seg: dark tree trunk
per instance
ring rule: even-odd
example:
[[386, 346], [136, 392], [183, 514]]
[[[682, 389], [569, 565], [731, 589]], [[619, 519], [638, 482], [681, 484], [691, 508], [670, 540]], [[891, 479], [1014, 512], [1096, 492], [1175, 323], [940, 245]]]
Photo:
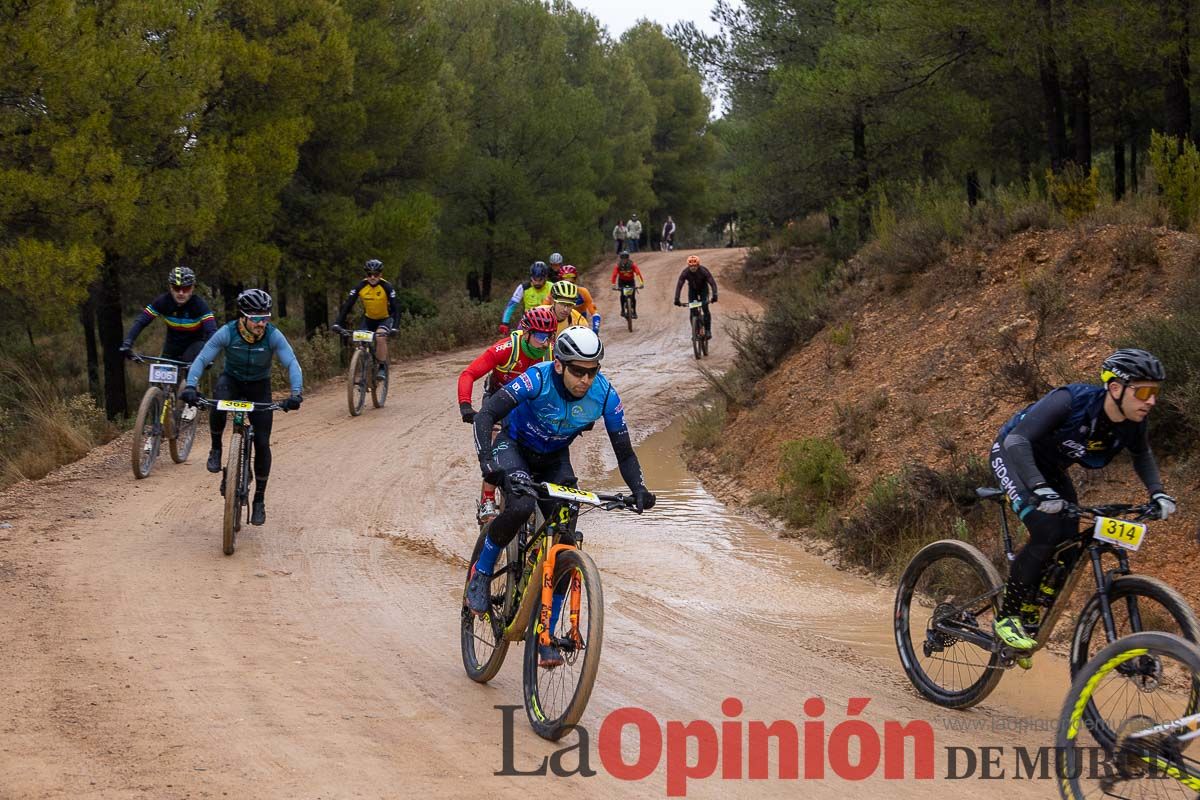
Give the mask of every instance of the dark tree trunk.
[[306, 336], [310, 336], [320, 327], [328, 327], [329, 323], [328, 303], [326, 294], [323, 290], [313, 291], [304, 292], [304, 312], [305, 332]]
[[1091, 169], [1092, 147], [1090, 97], [1090, 69], [1086, 58], [1080, 56], [1073, 67], [1071, 74], [1071, 106], [1072, 160], [1086, 172]]
[[80, 305], [80, 320], [84, 335], [89, 393], [98, 404], [101, 400], [101, 388], [99, 366], [99, 355], [96, 338], [96, 287], [94, 284], [89, 290], [88, 298]]
[[[1049, 158], [1053, 172], [1059, 173], [1065, 164], [1067, 152], [1063, 97], [1056, 56], [1050, 44], [1046, 43], [1041, 46], [1039, 54], [1039, 76], [1043, 97], [1044, 126]], [[1048, 40], [1053, 38], [1055, 27], [1054, 0], [1038, 0], [1038, 5], [1042, 13], [1046, 31], [1044, 35]]]
[[285, 271], [281, 268], [277, 274], [276, 283], [276, 292], [273, 298], [278, 318], [287, 318], [288, 314], [287, 305], [287, 287], [288, 283]]
[[967, 197], [969, 206], [973, 208], [977, 205], [980, 192], [980, 184], [977, 170], [973, 170], [967, 174], [966, 183]]
[[1130, 184], [1130, 190], [1134, 195], [1138, 192], [1139, 177], [1137, 161], [1138, 149], [1136, 135], [1130, 137], [1129, 160]]
[[127, 415], [128, 410], [123, 357], [118, 351], [124, 335], [123, 327], [119, 264], [113, 256], [106, 255], [97, 298], [97, 322], [104, 367], [104, 397], [106, 414], [111, 419]]
[[861, 109], [856, 109], [852, 121], [853, 155], [853, 170], [855, 177], [855, 186], [858, 197], [859, 236], [860, 240], [865, 238], [870, 228], [870, 216], [867, 196], [870, 189], [870, 178], [867, 157], [865, 138], [865, 121], [862, 114]]
[[225, 318], [226, 321], [236, 319], [237, 315], [237, 307], [236, 302], [238, 294], [242, 291], [242, 287], [240, 283], [236, 284], [222, 278], [220, 282], [220, 290]]
[[1115, 199], [1119, 201], [1124, 197], [1126, 189], [1125, 160], [1125, 143], [1119, 134], [1113, 145], [1114, 192]]
[[477, 271], [471, 270], [466, 277], [467, 292], [470, 299], [475, 302], [482, 302], [482, 296], [480, 286], [479, 275]]
[[496, 191], [493, 187], [490, 192], [489, 200], [486, 207], [487, 225], [487, 238], [485, 249], [481, 295], [484, 302], [490, 301], [495, 267], [497, 259], [495, 236], [497, 217], [497, 202]]
[[1165, 113], [1165, 133], [1181, 139], [1190, 138], [1190, 54], [1189, 49], [1191, 0], [1163, 0], [1162, 11], [1167, 30], [1179, 34], [1174, 46], [1165, 61], [1166, 81], [1164, 89]]

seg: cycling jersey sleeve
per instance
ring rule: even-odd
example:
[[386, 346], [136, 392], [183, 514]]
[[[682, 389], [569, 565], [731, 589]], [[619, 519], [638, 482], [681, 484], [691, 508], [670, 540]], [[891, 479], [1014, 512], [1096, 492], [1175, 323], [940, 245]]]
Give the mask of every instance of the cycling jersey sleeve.
[[1128, 447], [1130, 451], [1135, 471], [1146, 487], [1150, 494], [1164, 490], [1157, 464], [1149, 444], [1147, 424], [1143, 421], [1137, 425], [1138, 430]]
[[516, 288], [506, 307], [502, 318], [502, 322], [507, 325], [511, 323], [513, 311], [517, 308], [523, 306], [523, 298], [525, 290], [524, 283], [520, 283]]
[[396, 299], [397, 297], [394, 287], [386, 281], [381, 280], [380, 282], [385, 288], [387, 299], [388, 316], [392, 319], [394, 325], [399, 323], [399, 316]]
[[643, 287], [645, 282], [644, 277], [640, 271], [639, 267], [635, 263], [631, 265], [633, 266], [633, 271], [637, 278], [641, 283]]
[[216, 333], [217, 329], [214, 315], [211, 309], [203, 299], [197, 297], [195, 300], [199, 308], [201, 315], [201, 335], [202, 341], [206, 341]]
[[274, 351], [282, 366], [288, 370], [291, 393], [297, 395], [302, 393], [302, 370], [291, 346], [284, 335], [277, 328], [272, 328], [271, 335], [267, 345]]
[[688, 270], [685, 268], [680, 274], [675, 291], [674, 298], [674, 303], [679, 304], [681, 291], [687, 280]]
[[346, 321], [347, 316], [353, 307], [359, 296], [359, 292], [367, 285], [366, 280], [362, 281], [350, 291], [348, 296], [339, 311], [335, 324], [339, 326], [344, 326]]
[[623, 405], [615, 389], [610, 386], [608, 394], [605, 399], [604, 412], [604, 421], [618, 464], [619, 470], [629, 489], [635, 492], [645, 484], [639, 461], [633, 448], [629, 431], [624, 419]]
[[582, 287], [578, 287], [579, 297], [577, 304], [582, 306], [589, 318], [597, 313], [597, 309], [589, 290]]
[[613, 269], [611, 278], [611, 282], [614, 286], [617, 283], [619, 271], [619, 266], [615, 265]]
[[1001, 443], [1009, 457], [1010, 463], [1024, 483], [1032, 489], [1049, 483], [1036, 465], [1032, 443], [1049, 435], [1064, 423], [1070, 415], [1071, 405], [1071, 395], [1067, 389], [1060, 388], [1051, 392], [1031, 406]]
[[134, 320], [125, 338], [131, 343], [135, 341], [145, 327], [153, 321], [156, 315], [149, 305], [142, 309]]
[[459, 404], [471, 402], [471, 397], [473, 384], [481, 378], [485, 376], [503, 362], [501, 354], [497, 352], [497, 345], [489, 347], [466, 367], [460, 375], [458, 381], [458, 400]]
[[229, 329], [226, 325], [216, 331], [206, 342], [200, 352], [192, 363], [187, 376], [186, 385], [192, 387], [196, 387], [204, 371], [230, 343]]

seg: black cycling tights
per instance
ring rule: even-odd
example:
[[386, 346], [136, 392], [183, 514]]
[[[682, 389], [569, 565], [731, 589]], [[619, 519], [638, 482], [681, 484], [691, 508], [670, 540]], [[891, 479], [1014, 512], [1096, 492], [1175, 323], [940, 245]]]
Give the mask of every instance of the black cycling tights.
[[[259, 410], [251, 413], [249, 418], [254, 430], [254, 470], [256, 482], [256, 499], [262, 498], [270, 472], [272, 460], [270, 446], [270, 437], [273, 419], [273, 411]], [[240, 381], [224, 373], [217, 380], [214, 395], [215, 399], [226, 399], [247, 400], [255, 402], [271, 402], [270, 380], [256, 381]], [[212, 410], [209, 418], [213, 449], [220, 449], [228, 412]]]

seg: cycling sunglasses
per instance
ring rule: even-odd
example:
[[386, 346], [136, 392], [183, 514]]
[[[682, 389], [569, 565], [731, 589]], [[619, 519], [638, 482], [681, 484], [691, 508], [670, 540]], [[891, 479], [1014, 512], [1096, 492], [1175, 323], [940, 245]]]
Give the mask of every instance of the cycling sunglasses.
[[271, 318], [270, 313], [265, 315], [245, 315], [246, 320], [251, 323], [262, 323], [269, 322]]
[[573, 376], [579, 379], [589, 378], [590, 379], [595, 378], [600, 369], [600, 365], [590, 368], [582, 368], [568, 362], [565, 367]]
[[1149, 385], [1145, 386], [1130, 387], [1135, 398], [1141, 401], [1147, 401], [1152, 397], [1156, 397], [1160, 394], [1161, 387], [1154, 385]]
[[176, 293], [186, 294], [190, 294], [194, 290], [194, 286], [190, 285], [182, 286], [172, 285], [170, 290]]
[[540, 331], [531, 331], [529, 335], [531, 342], [540, 347], [545, 345], [549, 341], [550, 335], [549, 333]]

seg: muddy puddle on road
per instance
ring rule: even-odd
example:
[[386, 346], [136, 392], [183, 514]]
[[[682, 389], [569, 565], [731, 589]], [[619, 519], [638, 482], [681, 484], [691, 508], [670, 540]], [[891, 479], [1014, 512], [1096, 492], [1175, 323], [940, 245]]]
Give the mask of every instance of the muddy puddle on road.
[[[838, 669], [837, 658], [847, 656], [879, 676], [879, 684], [890, 684], [911, 695], [913, 715], [942, 718], [971, 714], [1038, 727], [1053, 725], [1069, 684], [1065, 659], [1044, 651], [1036, 656], [1034, 670], [1011, 670], [980, 708], [965, 712], [944, 711], [920, 699], [910, 687], [898, 660], [891, 625], [895, 585], [889, 581], [872, 582], [835, 568], [796, 541], [786, 539], [746, 515], [737, 514], [707, 492], [681, 459], [682, 425], [680, 421], [649, 437], [636, 448], [648, 483], [659, 499], [657, 508], [637, 519], [621, 513], [593, 513], [578, 524], [605, 577], [605, 586], [664, 606], [736, 620], [740, 628], [777, 641], [762, 650], [784, 650], [804, 639], [826, 643], [816, 649], [831, 654], [830, 670]], [[615, 469], [589, 488], [615, 492], [627, 491]]]

